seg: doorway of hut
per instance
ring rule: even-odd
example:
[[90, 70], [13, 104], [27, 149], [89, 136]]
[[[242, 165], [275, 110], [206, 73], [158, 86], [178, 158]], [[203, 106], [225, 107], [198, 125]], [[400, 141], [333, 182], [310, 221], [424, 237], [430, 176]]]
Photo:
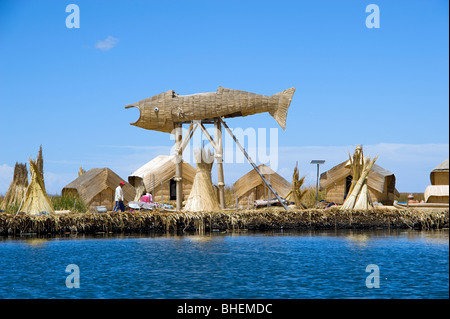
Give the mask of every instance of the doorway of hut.
[[172, 200], [176, 200], [176, 182], [173, 177], [171, 180], [170, 178], [170, 184], [169, 186], [170, 190], [169, 199]]
[[346, 199], [350, 189], [352, 182], [352, 176], [350, 175], [348, 175], [345, 180], [345, 185], [344, 200], [345, 202], [345, 198]]

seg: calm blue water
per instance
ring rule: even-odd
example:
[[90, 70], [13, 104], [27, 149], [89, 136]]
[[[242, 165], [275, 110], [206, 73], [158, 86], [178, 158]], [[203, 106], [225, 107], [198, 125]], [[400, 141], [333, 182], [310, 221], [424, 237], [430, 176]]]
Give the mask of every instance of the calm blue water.
[[[44, 239], [0, 239], [0, 298], [214, 298], [286, 298], [290, 299], [309, 298], [449, 298], [449, 244], [448, 231], [420, 232], [407, 231], [371, 232], [340, 231], [332, 232], [244, 233], [172, 236], [75, 237]], [[80, 288], [66, 288], [66, 267], [70, 264], [78, 264], [80, 272]], [[370, 264], [378, 265], [380, 273], [380, 288], [366, 288], [366, 267]]]

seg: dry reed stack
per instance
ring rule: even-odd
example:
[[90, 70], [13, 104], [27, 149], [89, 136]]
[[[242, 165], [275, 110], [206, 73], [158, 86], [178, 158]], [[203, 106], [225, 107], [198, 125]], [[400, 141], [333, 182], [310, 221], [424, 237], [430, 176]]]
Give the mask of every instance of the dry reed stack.
[[301, 201], [302, 197], [306, 194], [307, 190], [302, 191], [301, 188], [304, 182], [306, 175], [299, 179], [298, 161], [294, 169], [293, 177], [292, 188], [286, 196], [286, 200], [294, 202], [296, 207], [300, 207], [301, 205]]
[[211, 150], [202, 148], [200, 151], [196, 151], [194, 155], [197, 165], [196, 173], [189, 197], [185, 204], [184, 211], [197, 212], [219, 210], [219, 203], [211, 179], [211, 171], [214, 160], [214, 156]]
[[135, 201], [140, 201], [143, 194], [145, 194], [146, 190], [145, 187], [144, 182], [141, 178], [141, 181], [138, 187], [136, 187], [136, 194], [134, 200]]
[[5, 209], [9, 206], [19, 205], [25, 195], [28, 185], [28, 173], [26, 164], [18, 163], [16, 162], [14, 170], [13, 180], [10, 185], [0, 206], [0, 209]]
[[47, 216], [14, 215], [0, 212], [0, 235], [19, 235], [25, 233], [35, 233], [39, 235], [74, 233], [91, 234], [100, 233], [132, 233], [169, 232], [230, 230], [309, 229], [412, 229], [421, 230], [444, 229], [449, 227], [449, 209], [440, 211], [375, 209], [364, 211], [341, 211], [337, 209], [318, 209], [285, 211], [282, 207], [256, 210], [233, 211], [195, 212], [164, 212], [104, 213], [100, 214], [94, 213], [58, 214]]
[[45, 212], [49, 214], [54, 214], [53, 206], [46, 192], [45, 187], [43, 170], [43, 166], [42, 145], [40, 148], [36, 161], [29, 159], [30, 168], [31, 176], [31, 180], [30, 184], [29, 184], [22, 202], [19, 208], [19, 211], [24, 212], [31, 215], [38, 215], [42, 212]]
[[355, 151], [353, 157], [350, 157], [350, 163], [352, 171], [352, 175], [353, 179], [349, 190], [348, 195], [343, 204], [341, 208], [347, 210], [351, 209], [366, 210], [372, 207], [369, 193], [367, 185], [367, 180], [369, 173], [373, 166], [378, 156], [372, 159], [364, 157], [363, 153], [362, 146], [357, 146]]
[[86, 171], [80, 166], [78, 173], [78, 177], [79, 177], [85, 173]]

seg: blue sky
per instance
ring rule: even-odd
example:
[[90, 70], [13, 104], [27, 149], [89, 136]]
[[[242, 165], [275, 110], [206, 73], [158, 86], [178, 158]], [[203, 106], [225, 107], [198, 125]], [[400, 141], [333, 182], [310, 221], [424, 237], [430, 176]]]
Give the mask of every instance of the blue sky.
[[[59, 193], [64, 185], [75, 179], [79, 168], [109, 167], [124, 178], [158, 154], [168, 154], [173, 143], [169, 134], [144, 130], [130, 125], [139, 118], [138, 109], [124, 110], [125, 105], [171, 89], [180, 94], [215, 91], [218, 86], [270, 95], [292, 87], [297, 88], [288, 114], [286, 131], [278, 129], [278, 172], [290, 180], [295, 162], [299, 161], [300, 173], [307, 176], [307, 183], [315, 184], [315, 168], [309, 160], [319, 158], [327, 161], [320, 170], [327, 170], [345, 160], [356, 144], [363, 144], [367, 155], [379, 155], [378, 164], [396, 174], [399, 192], [423, 192], [428, 184], [430, 171], [449, 156], [449, 84], [448, 1], [282, 1], [28, 1], [2, 1], [0, 5], [0, 194], [5, 193], [11, 181], [14, 164], [36, 157], [39, 145], [43, 146], [45, 179], [48, 193]], [[278, 128], [277, 123], [268, 113], [229, 120], [228, 125], [234, 128]], [[252, 168], [248, 163], [225, 164], [226, 183], [231, 184]], [[71, 3], [78, 4], [80, 11], [80, 29], [67, 29], [65, 7]], [[380, 7], [380, 28], [367, 29], [365, 7], [373, 2]]]

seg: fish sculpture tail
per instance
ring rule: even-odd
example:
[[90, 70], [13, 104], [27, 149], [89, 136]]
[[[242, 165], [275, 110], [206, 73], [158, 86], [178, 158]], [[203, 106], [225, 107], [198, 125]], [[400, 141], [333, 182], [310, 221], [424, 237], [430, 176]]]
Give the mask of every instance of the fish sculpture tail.
[[286, 121], [288, 108], [289, 108], [293, 95], [295, 91], [295, 88], [291, 88], [284, 91], [275, 94], [270, 97], [273, 98], [279, 98], [278, 103], [274, 107], [269, 110], [269, 112], [274, 118], [281, 127], [282, 127], [284, 131], [286, 127]]

